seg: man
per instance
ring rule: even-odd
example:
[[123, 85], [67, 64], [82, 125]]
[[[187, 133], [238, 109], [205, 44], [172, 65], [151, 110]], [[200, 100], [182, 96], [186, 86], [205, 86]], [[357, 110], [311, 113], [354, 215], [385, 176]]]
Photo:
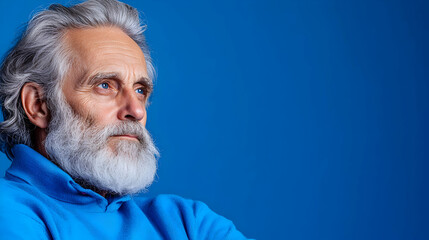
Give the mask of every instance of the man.
[[131, 196], [146, 189], [154, 179], [158, 152], [145, 128], [147, 116], [146, 103], [151, 92], [154, 73], [137, 10], [125, 4], [114, 0], [91, 0], [71, 7], [54, 5], [38, 14], [29, 22], [26, 30], [7, 56], [1, 66], [0, 99], [3, 105], [4, 122], [0, 123], [0, 141], [3, 150], [13, 162], [0, 183], [0, 233], [4, 239], [214, 239], [246, 239], [230, 221], [214, 213], [203, 203], [165, 194], [154, 198], [135, 198]]

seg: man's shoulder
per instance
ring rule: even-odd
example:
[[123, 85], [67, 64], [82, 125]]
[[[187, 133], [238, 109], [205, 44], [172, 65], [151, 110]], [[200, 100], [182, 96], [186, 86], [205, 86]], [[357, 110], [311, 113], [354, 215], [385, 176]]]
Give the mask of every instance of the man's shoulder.
[[11, 204], [16, 203], [19, 199], [20, 197], [29, 196], [29, 192], [33, 192], [31, 190], [30, 191], [31, 187], [29, 184], [22, 180], [20, 181], [16, 179], [11, 179], [7, 177], [4, 177], [0, 178], [0, 190], [2, 193], [0, 199], [0, 208], [3, 203]]
[[5, 178], [0, 178], [0, 221], [1, 223], [0, 232], [10, 234], [9, 236], [19, 236], [19, 234], [22, 229], [26, 229], [35, 236], [45, 236], [46, 232], [43, 222], [39, 216], [43, 211], [43, 205], [40, 199], [40, 194], [35, 188], [23, 181], [17, 181]]
[[42, 194], [38, 189], [22, 180], [18, 179], [4, 178], [0, 178], [0, 190], [2, 194], [0, 196], [0, 208], [2, 213], [8, 211], [32, 212], [30, 208], [40, 203], [41, 198]]
[[215, 239], [246, 239], [235, 227], [231, 221], [218, 214], [213, 211], [203, 202], [185, 198], [176, 195], [166, 194], [162, 194], [155, 197], [135, 197], [134, 200], [148, 217], [155, 222], [161, 225], [172, 226], [177, 226], [177, 230], [184, 226], [188, 235], [192, 239], [206, 239], [208, 235]]
[[39, 216], [43, 213], [43, 205], [40, 199], [40, 192], [35, 188], [24, 181], [19, 179], [9, 179], [2, 177], [4, 178], [0, 178], [0, 192], [1, 190], [0, 199], [0, 232], [8, 239], [23, 239], [27, 236], [31, 236], [38, 239], [48, 239], [48, 233], [44, 223]]

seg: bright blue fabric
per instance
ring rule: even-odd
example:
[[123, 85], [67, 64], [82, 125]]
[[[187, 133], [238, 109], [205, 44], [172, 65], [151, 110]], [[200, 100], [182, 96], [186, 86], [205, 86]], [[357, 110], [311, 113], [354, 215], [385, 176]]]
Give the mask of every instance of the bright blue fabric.
[[232, 222], [214, 213], [204, 203], [185, 199], [172, 195], [161, 195], [154, 198], [137, 197], [132, 199], [130, 196], [106, 198], [75, 183], [71, 177], [50, 161], [26, 145], [16, 145], [13, 149], [14, 159], [4, 178], [0, 179], [0, 233], [3, 239], [63, 239], [148, 239], [152, 240], [163, 239], [246, 239], [234, 226]]

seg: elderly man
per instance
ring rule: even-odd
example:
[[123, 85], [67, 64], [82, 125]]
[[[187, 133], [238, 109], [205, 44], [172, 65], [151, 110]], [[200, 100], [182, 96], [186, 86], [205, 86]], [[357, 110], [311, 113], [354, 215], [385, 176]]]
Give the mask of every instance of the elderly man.
[[29, 22], [26, 30], [4, 60], [1, 68], [0, 99], [3, 105], [4, 122], [0, 123], [0, 142], [3, 150], [13, 162], [0, 183], [0, 232], [3, 239], [213, 239], [245, 239], [230, 221], [214, 213], [203, 203], [165, 194], [154, 198], [130, 197], [146, 189], [152, 183], [156, 170], [156, 159], [158, 152], [145, 128], [147, 116], [146, 108], [147, 100], [152, 90], [153, 69], [137, 10], [125, 4], [114, 0], [91, 0], [71, 7], [54, 5], [38, 14]]

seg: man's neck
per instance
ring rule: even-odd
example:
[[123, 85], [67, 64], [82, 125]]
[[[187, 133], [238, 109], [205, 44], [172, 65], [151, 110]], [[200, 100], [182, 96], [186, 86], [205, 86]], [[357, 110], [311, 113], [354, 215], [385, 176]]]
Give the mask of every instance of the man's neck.
[[45, 148], [44, 143], [46, 139], [47, 135], [46, 129], [42, 129], [37, 127], [36, 128], [33, 133], [32, 136], [33, 149], [40, 153], [41, 155], [50, 160], [51, 160]]
[[86, 181], [82, 179], [74, 179], [76, 183], [77, 183], [82, 187], [86, 189], [92, 190], [93, 191], [97, 193], [103, 197], [106, 198], [106, 196], [111, 195], [116, 195], [105, 190], [101, 190], [94, 186], [90, 184]]

